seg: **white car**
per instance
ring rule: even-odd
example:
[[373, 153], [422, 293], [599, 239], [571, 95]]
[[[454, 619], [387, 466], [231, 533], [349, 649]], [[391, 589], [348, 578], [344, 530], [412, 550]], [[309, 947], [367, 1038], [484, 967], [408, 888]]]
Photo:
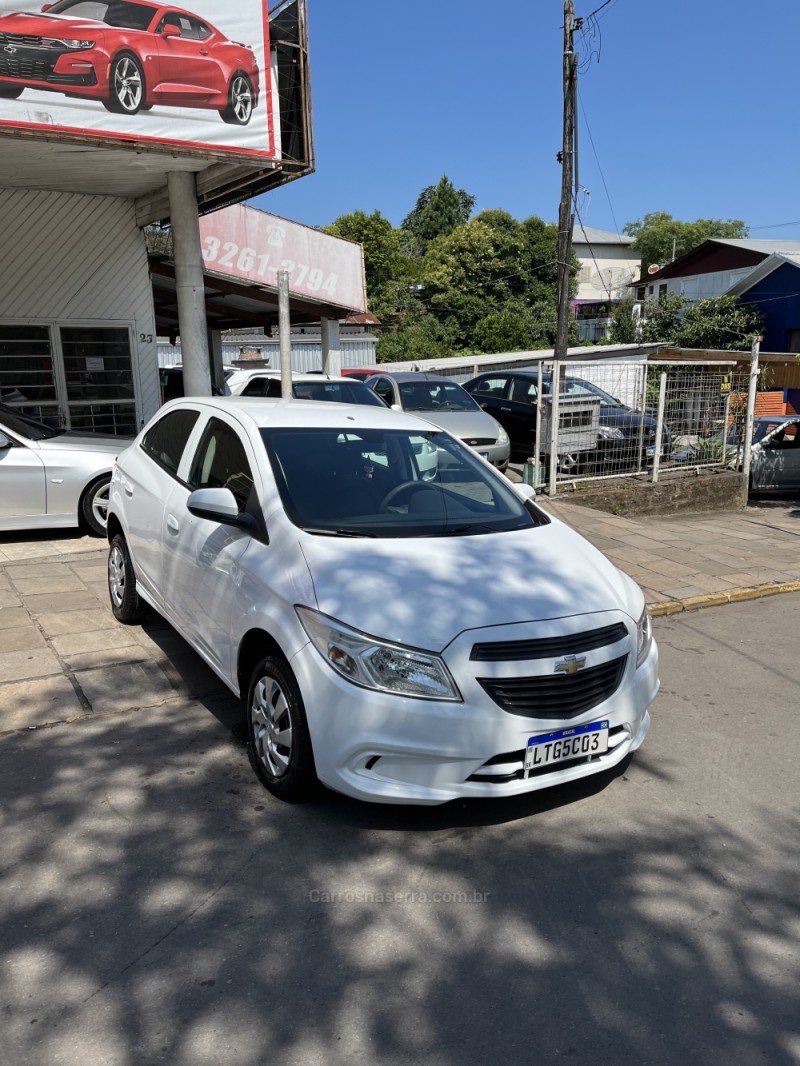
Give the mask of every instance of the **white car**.
[[[537, 507], [527, 486], [513, 486], [461, 442], [413, 415], [387, 409], [308, 402], [223, 398], [178, 400], [165, 405], [115, 465], [109, 509], [109, 590], [113, 613], [122, 623], [138, 621], [149, 604], [162, 614], [245, 702], [250, 759], [264, 786], [283, 799], [303, 797], [317, 781], [355, 798], [390, 803], [438, 804], [455, 798], [509, 796], [567, 782], [611, 768], [640, 746], [650, 726], [648, 707], [658, 691], [657, 654], [641, 589], [578, 534]], [[437, 451], [436, 477], [425, 481], [413, 447], [423, 436]]]
[[24, 415], [11, 406], [0, 404], [0, 531], [76, 527], [82, 524], [93, 533], [104, 536], [111, 471], [116, 455], [130, 443], [130, 438], [118, 438], [60, 430]]

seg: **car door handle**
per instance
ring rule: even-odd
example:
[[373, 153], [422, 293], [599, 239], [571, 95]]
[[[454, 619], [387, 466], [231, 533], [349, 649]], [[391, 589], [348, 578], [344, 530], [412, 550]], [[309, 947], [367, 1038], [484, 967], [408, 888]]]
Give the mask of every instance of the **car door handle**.
[[171, 514], [168, 514], [166, 518], [166, 523], [167, 527], [170, 532], [175, 534], [179, 533], [180, 527], [178, 520]]
[[199, 49], [199, 54], [203, 56], [207, 56], [209, 54], [208, 50], [203, 49]]
[[511, 413], [512, 409], [508, 407], [504, 407], [502, 406], [501, 405], [500, 410], [507, 413]]
[[123, 478], [122, 481], [123, 489], [125, 493], [128, 497], [133, 497], [133, 486], [131, 482]]

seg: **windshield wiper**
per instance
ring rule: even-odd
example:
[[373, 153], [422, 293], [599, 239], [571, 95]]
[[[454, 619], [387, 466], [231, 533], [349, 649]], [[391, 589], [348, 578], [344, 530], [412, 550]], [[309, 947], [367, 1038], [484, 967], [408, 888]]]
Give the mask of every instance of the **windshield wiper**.
[[325, 528], [305, 527], [301, 527], [307, 533], [318, 535], [347, 537], [351, 537], [355, 538], [360, 537], [375, 538], [376, 534], [364, 531], [344, 528], [331, 529]]
[[483, 533], [496, 533], [501, 531], [497, 527], [484, 523], [471, 523], [452, 527], [434, 535], [435, 536], [452, 536], [464, 534], [465, 535]]

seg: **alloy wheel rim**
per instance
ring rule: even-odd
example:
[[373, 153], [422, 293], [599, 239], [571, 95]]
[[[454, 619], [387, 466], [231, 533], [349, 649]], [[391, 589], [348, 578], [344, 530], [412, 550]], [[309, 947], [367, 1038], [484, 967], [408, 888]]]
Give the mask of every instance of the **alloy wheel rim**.
[[110, 552], [108, 566], [108, 573], [109, 589], [113, 603], [118, 609], [122, 606], [125, 590], [125, 562], [121, 551], [118, 546], [113, 546]]
[[255, 687], [250, 713], [252, 734], [256, 751], [259, 759], [270, 775], [275, 778], [281, 778], [288, 772], [293, 749], [293, 728], [291, 712], [284, 691], [275, 679], [267, 676], [259, 679]]
[[249, 119], [252, 109], [252, 97], [249, 85], [246, 79], [242, 77], [238, 77], [234, 80], [232, 92], [232, 98], [233, 110], [238, 120], [243, 123]]
[[134, 111], [140, 103], [142, 90], [142, 80], [138, 70], [131, 60], [126, 58], [119, 62], [114, 77], [116, 95], [121, 105], [128, 111]]
[[107, 526], [107, 516], [109, 503], [110, 489], [110, 484], [107, 484], [93, 496], [91, 507], [93, 515], [100, 526], [105, 529]]

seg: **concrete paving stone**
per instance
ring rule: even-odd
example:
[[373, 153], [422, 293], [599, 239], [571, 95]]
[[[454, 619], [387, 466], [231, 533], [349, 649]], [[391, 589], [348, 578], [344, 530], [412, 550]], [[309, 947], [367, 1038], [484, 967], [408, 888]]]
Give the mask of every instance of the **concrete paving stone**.
[[7, 572], [0, 571], [0, 591], [12, 591], [12, 586], [9, 578]]
[[660, 558], [655, 558], [647, 565], [647, 569], [651, 570], [666, 577], [686, 577], [696, 572], [696, 567], [689, 566], [671, 560]]
[[0, 631], [31, 625], [31, 617], [25, 608], [21, 606], [18, 607], [10, 606], [8, 607], [0, 608]]
[[62, 672], [62, 667], [55, 655], [50, 649], [44, 647], [40, 649], [5, 652], [0, 653], [0, 682], [9, 681], [18, 681], [50, 675]]
[[65, 573], [65, 566], [62, 561], [31, 561], [7, 563], [3, 565], [4, 572], [12, 579], [15, 584], [21, 579], [59, 577]]
[[27, 577], [15, 579], [15, 585], [21, 596], [52, 593], [78, 592], [84, 590], [86, 586], [80, 579], [62, 567], [58, 576], [48, 577]]
[[99, 607], [93, 610], [80, 610], [76, 611], [68, 610], [52, 613], [45, 613], [38, 615], [37, 620], [38, 624], [49, 637], [72, 633], [77, 634], [106, 629], [110, 626], [118, 626], [109, 609], [104, 610]]
[[85, 712], [73, 686], [67, 678], [60, 674], [32, 681], [0, 684], [0, 732], [47, 725], [78, 716]]
[[99, 562], [83, 563], [70, 563], [69, 568], [75, 575], [86, 581], [95, 580], [107, 580], [107, 564], [105, 558]]
[[34, 615], [64, 611], [97, 610], [101, 604], [99, 597], [92, 591], [87, 590], [67, 593], [55, 593], [28, 595], [25, 598], [25, 605]]
[[33, 541], [10, 542], [4, 543], [0, 540], [0, 561], [4, 562], [38, 558], [49, 558], [60, 553], [54, 543]]
[[0, 610], [21, 606], [21, 600], [17, 594], [13, 591], [2, 589], [0, 589]]
[[141, 647], [124, 627], [114, 628], [108, 628], [78, 633], [68, 633], [52, 638], [52, 646], [66, 662], [78, 654], [109, 649], [120, 649], [132, 646], [142, 651]]
[[146, 662], [150, 658], [145, 650], [136, 642], [119, 647], [113, 647], [91, 651], [78, 651], [62, 657], [70, 669], [75, 673], [139, 662]]
[[716, 575], [697, 574], [692, 578], [692, 583], [701, 589], [703, 593], [726, 591], [737, 586], [736, 582], [728, 580], [727, 578]]
[[0, 652], [5, 653], [31, 650], [47, 646], [45, 640], [38, 628], [37, 628], [28, 617], [28, 624], [11, 629], [4, 629], [0, 638]]
[[75, 678], [95, 713], [105, 713], [139, 707], [155, 706], [176, 698], [176, 693], [167, 677], [157, 664], [148, 661], [107, 666], [102, 668], [75, 672]]
[[697, 586], [689, 585], [671, 589], [667, 589], [663, 590], [663, 598], [675, 599], [677, 600], [703, 595], [705, 590]]

